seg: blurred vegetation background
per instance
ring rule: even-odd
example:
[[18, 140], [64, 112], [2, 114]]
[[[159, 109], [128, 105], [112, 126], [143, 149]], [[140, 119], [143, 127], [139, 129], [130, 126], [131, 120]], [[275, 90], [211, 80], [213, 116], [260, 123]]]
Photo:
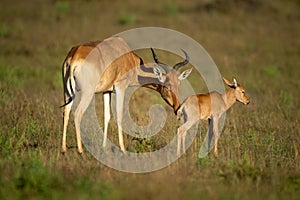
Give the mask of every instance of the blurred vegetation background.
[[[1, 0], [0, 5], [0, 156], [0, 199], [35, 199], [39, 198], [68, 199], [74, 198], [85, 199], [199, 199], [203, 198], [218, 199], [300, 199], [300, 161], [299, 157], [300, 141], [299, 115], [300, 29], [300, 0], [294, 0], [192, 0], [188, 1], [154, 0], [150, 1], [120, 0], [88, 0], [58, 1], [54, 0], [38, 1]], [[229, 78], [233, 76], [245, 87], [251, 101], [250, 106], [236, 105], [229, 111], [219, 143], [220, 157], [216, 158], [212, 155], [200, 160], [196, 157], [206, 132], [206, 122], [201, 122], [198, 135], [188, 152], [174, 164], [156, 172], [145, 174], [130, 174], [119, 172], [104, 166], [87, 153], [84, 157], [77, 154], [73, 122], [68, 126], [68, 155], [61, 155], [60, 150], [62, 127], [62, 111], [59, 107], [63, 100], [61, 73], [62, 62], [71, 47], [88, 41], [102, 39], [126, 30], [145, 26], [162, 27], [177, 30], [195, 39], [207, 50], [217, 65], [222, 75]], [[169, 110], [168, 121], [159, 135], [142, 140], [126, 137], [125, 143], [131, 151], [152, 151], [165, 145], [169, 139], [175, 136], [177, 124], [171, 110], [160, 98], [158, 94], [145, 89], [139, 89], [132, 103], [132, 116], [140, 123], [147, 122], [147, 111], [153, 102], [159, 102]], [[201, 76], [193, 75], [187, 79], [195, 84], [197, 92], [206, 92]], [[117, 141], [116, 126], [112, 119], [109, 135], [111, 140]], [[102, 123], [102, 99], [99, 95], [99, 122]], [[167, 55], [161, 55], [166, 63], [174, 63]]]

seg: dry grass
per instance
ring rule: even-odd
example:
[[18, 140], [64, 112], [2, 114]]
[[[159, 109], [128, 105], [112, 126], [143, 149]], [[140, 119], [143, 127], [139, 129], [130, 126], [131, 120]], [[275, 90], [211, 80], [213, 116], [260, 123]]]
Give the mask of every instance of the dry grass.
[[[300, 28], [299, 1], [294, 0], [284, 1], [228, 1], [217, 0], [200, 2], [194, 1], [124, 1], [43, 1], [21, 2], [1, 1], [0, 6], [0, 84], [0, 199], [40, 198], [69, 199], [73, 198], [86, 199], [209, 199], [297, 199], [300, 195], [300, 162], [299, 95], [300, 87], [299, 78]], [[60, 152], [60, 146], [62, 127], [62, 113], [58, 107], [62, 102], [61, 63], [72, 45], [95, 39], [101, 39], [131, 28], [145, 26], [159, 26], [177, 30], [192, 37], [205, 47], [215, 61], [223, 75], [229, 78], [234, 75], [245, 87], [251, 99], [250, 106], [235, 105], [228, 114], [222, 136], [219, 141], [220, 155], [217, 159], [211, 155], [201, 160], [196, 157], [206, 129], [206, 122], [201, 122], [198, 136], [186, 154], [174, 164], [156, 172], [145, 174], [130, 174], [119, 172], [102, 165], [87, 153], [84, 157], [77, 155], [74, 128], [72, 122], [68, 131], [68, 152], [64, 157]], [[167, 124], [161, 134], [152, 139], [146, 144], [127, 137], [125, 143], [132, 151], [147, 151], [162, 147], [175, 133], [174, 117], [171, 111], [158, 95], [145, 89], [135, 93], [132, 116], [140, 123], [147, 123], [147, 111], [152, 102], [159, 102], [168, 109], [169, 115]], [[201, 77], [194, 74], [189, 78], [197, 92], [205, 92], [205, 88], [200, 81]], [[109, 138], [116, 142], [116, 126], [112, 120]], [[99, 100], [99, 116], [101, 116], [101, 96]], [[144, 112], [134, 113], [136, 106]], [[150, 96], [145, 103], [145, 96]]]

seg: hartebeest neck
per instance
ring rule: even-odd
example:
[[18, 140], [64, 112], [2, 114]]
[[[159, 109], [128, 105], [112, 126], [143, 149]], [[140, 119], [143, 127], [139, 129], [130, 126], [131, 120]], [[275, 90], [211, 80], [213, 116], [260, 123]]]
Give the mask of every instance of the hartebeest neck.
[[227, 110], [236, 102], [235, 89], [233, 88], [228, 89], [226, 92], [223, 93], [222, 97], [224, 101], [226, 106], [226, 110]]

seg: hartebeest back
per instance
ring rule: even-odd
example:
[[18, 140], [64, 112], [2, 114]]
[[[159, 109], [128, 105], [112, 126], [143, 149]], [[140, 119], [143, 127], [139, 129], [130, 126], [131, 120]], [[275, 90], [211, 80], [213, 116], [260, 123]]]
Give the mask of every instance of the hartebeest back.
[[62, 145], [62, 152], [66, 152], [66, 134], [70, 111], [72, 106], [74, 97], [77, 91], [81, 91], [81, 99], [75, 111], [74, 116], [76, 131], [78, 150], [79, 153], [83, 153], [80, 132], [80, 123], [83, 115], [95, 93], [103, 93], [104, 97], [104, 133], [103, 146], [106, 146], [107, 131], [108, 123], [110, 119], [110, 92], [116, 92], [116, 106], [119, 143], [121, 150], [125, 151], [122, 132], [122, 121], [124, 96], [126, 88], [130, 86], [142, 86], [150, 88], [160, 93], [164, 100], [176, 111], [180, 105], [179, 94], [179, 90], [180, 80], [184, 79], [190, 74], [191, 69], [187, 70], [180, 74], [178, 68], [188, 63], [189, 59], [185, 52], [186, 58], [183, 62], [178, 63], [172, 68], [162, 64], [157, 59], [153, 49], [152, 51], [153, 55], [160, 67], [155, 65], [147, 65], [141, 58], [131, 51], [126, 42], [121, 37], [113, 37], [100, 41], [95, 41], [87, 43], [83, 45], [73, 47], [68, 54], [63, 64], [64, 101], [64, 121]]
[[217, 92], [213, 92], [205, 94], [192, 95], [186, 98], [178, 110], [177, 115], [179, 119], [183, 119], [184, 123], [177, 129], [178, 143], [177, 152], [178, 156], [180, 155], [181, 143], [184, 151], [185, 149], [185, 139], [188, 128], [189, 130], [199, 119], [209, 119], [209, 129], [211, 127], [210, 123], [212, 123], [214, 139], [214, 153], [216, 156], [218, 155], [217, 142], [219, 135], [218, 124], [219, 126], [219, 120], [222, 114], [226, 111], [237, 101], [241, 102], [245, 104], [249, 104], [249, 98], [245, 95], [245, 91], [243, 87], [239, 84], [237, 82], [235, 78], [233, 78], [233, 82], [228, 81], [227, 79], [223, 78], [224, 82], [230, 87], [225, 93], [221, 94]]

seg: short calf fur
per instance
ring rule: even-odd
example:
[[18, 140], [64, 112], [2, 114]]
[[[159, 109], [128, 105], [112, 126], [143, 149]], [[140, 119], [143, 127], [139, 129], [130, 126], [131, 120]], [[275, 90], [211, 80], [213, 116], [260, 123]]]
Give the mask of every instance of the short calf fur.
[[192, 95], [186, 98], [184, 102], [181, 105], [177, 112], [178, 118], [183, 121], [183, 124], [178, 128], [177, 132], [178, 138], [177, 155], [180, 156], [181, 150], [181, 146], [185, 152], [185, 139], [187, 131], [200, 119], [208, 119], [209, 123], [209, 128], [212, 122], [214, 141], [214, 152], [215, 156], [218, 156], [218, 149], [217, 144], [219, 133], [218, 126], [221, 115], [225, 112], [237, 101], [238, 101], [246, 105], [250, 102], [248, 97], [246, 96], [244, 88], [239, 84], [237, 82], [235, 78], [233, 78], [232, 82], [224, 78], [223, 79], [224, 81], [230, 88], [222, 94], [215, 92], [211, 92], [206, 94], [202, 94]]

